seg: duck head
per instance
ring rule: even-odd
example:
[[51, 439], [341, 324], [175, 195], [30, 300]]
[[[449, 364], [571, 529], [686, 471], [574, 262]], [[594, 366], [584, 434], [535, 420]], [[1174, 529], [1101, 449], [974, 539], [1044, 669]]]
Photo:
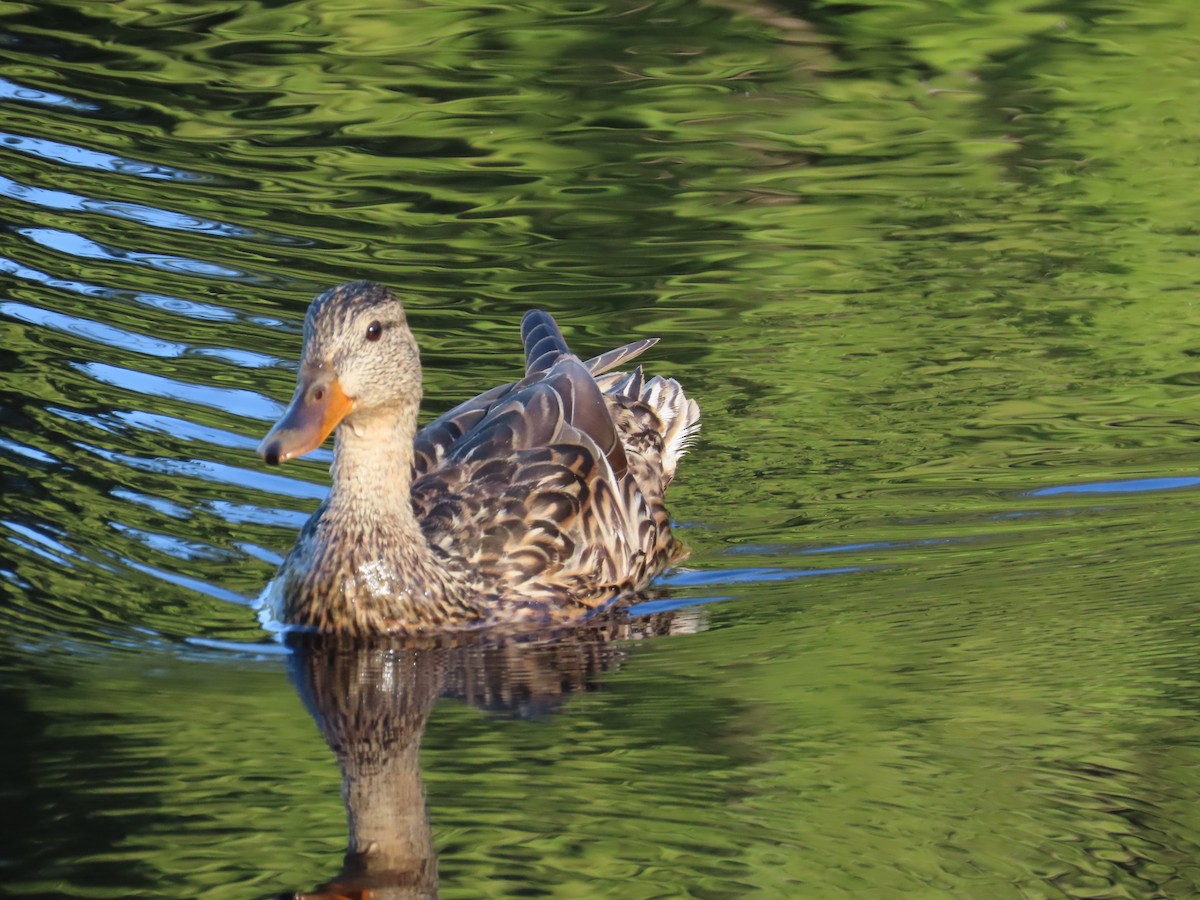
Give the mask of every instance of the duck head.
[[315, 297], [307, 312], [297, 388], [287, 409], [256, 450], [268, 464], [276, 465], [315, 449], [342, 423], [355, 428], [376, 417], [395, 415], [400, 408], [415, 410], [421, 400], [421, 372], [417, 346], [409, 329], [402, 304], [385, 286], [369, 282], [356, 282], [339, 285]]

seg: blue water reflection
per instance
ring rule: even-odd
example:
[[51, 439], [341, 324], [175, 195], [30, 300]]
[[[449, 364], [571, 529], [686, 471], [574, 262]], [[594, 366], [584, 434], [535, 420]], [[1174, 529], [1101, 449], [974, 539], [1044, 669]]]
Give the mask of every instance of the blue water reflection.
[[56, 106], [80, 112], [94, 112], [102, 109], [99, 105], [69, 97], [65, 95], [23, 85], [4, 78], [0, 78], [0, 98], [41, 104], [49, 106]]
[[169, 180], [189, 182], [212, 182], [212, 177], [159, 164], [142, 162], [103, 152], [57, 141], [0, 131], [0, 146], [36, 157], [73, 166], [154, 180]]
[[251, 274], [243, 271], [211, 262], [161, 253], [149, 253], [115, 247], [64, 230], [47, 228], [16, 228], [16, 233], [28, 238], [38, 245], [63, 253], [82, 258], [135, 264], [165, 271], [207, 278], [263, 283], [274, 281], [267, 276]]
[[1109, 494], [1138, 493], [1173, 490], [1200, 486], [1200, 477], [1162, 477], [1156, 478], [1133, 479], [1052, 486], [1029, 491], [1029, 496], [1052, 496], [1082, 494]]

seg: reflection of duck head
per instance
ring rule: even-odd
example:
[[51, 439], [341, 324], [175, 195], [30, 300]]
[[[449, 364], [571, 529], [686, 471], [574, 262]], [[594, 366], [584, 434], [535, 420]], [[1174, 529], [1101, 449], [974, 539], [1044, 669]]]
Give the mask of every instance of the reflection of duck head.
[[590, 621], [587, 626], [550, 634], [532, 633], [452, 645], [416, 646], [396, 640], [361, 643], [331, 636], [300, 635], [293, 640], [292, 674], [300, 694], [338, 760], [349, 823], [349, 843], [341, 875], [315, 893], [295, 895], [306, 898], [365, 898], [393, 900], [433, 897], [437, 894], [437, 863], [418, 760], [419, 744], [429, 714], [439, 696], [458, 697], [490, 711], [522, 717], [553, 711], [573, 692], [591, 689], [597, 675], [616, 666], [624, 656], [623, 641], [695, 627], [691, 620], [668, 613], [631, 620], [614, 613]]

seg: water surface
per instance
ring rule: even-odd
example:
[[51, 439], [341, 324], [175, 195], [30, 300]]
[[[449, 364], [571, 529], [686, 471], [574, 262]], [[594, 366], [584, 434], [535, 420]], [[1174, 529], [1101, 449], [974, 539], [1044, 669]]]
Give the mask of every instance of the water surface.
[[[672, 509], [692, 553], [607, 641], [584, 641], [593, 664], [564, 677], [565, 648], [493, 662], [482, 649], [437, 662], [422, 698], [420, 759], [441, 897], [1184, 897], [1200, 894], [1200, 747], [1196, 535], [1200, 248], [1196, 231], [1193, 99], [1200, 91], [1200, 13], [1190, 3], [572, 3], [389, 5], [323, 0], [278, 4], [55, 0], [0, 5], [0, 422], [1, 705], [11, 733], [0, 770], [8, 806], [0, 874], [14, 896], [263, 898], [335, 880], [348, 842], [338, 764], [306, 708], [299, 664], [261, 625], [254, 600], [325, 490], [329, 452], [269, 471], [252, 451], [290, 393], [306, 301], [329, 284], [365, 276], [401, 294], [423, 353], [428, 418], [519, 371], [518, 321], [528, 307], [548, 308], [584, 357], [645, 335], [662, 337], [646, 366], [681, 380], [704, 409], [704, 431], [673, 488]], [[465, 691], [462, 671], [488, 673], [488, 690]]]

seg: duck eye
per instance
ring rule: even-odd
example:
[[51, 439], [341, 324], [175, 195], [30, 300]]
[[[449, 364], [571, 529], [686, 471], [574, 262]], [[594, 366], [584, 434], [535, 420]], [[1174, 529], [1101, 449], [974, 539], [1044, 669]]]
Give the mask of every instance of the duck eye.
[[366, 332], [366, 338], [370, 341], [377, 341], [381, 336], [383, 329], [381, 323], [377, 321], [374, 321], [370, 323]]

